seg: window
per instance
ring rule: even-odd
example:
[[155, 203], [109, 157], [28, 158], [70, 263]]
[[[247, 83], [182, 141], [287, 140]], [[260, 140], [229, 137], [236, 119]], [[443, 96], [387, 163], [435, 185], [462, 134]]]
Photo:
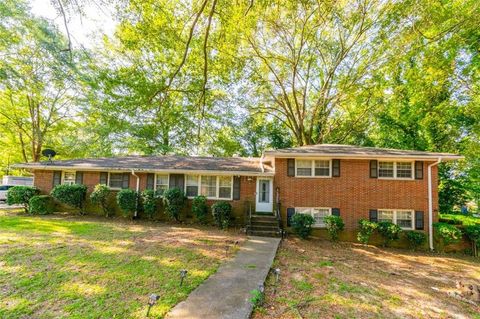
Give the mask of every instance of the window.
[[378, 178], [395, 178], [412, 179], [413, 175], [413, 162], [394, 162], [378, 161]]
[[331, 160], [296, 160], [296, 177], [331, 177]]
[[187, 175], [186, 178], [186, 196], [190, 197], [194, 197], [198, 195], [198, 184], [199, 176], [197, 175]]
[[403, 229], [413, 229], [414, 225], [413, 220], [414, 215], [412, 210], [378, 210], [378, 222], [391, 222], [399, 226]]
[[220, 176], [218, 177], [219, 181], [219, 198], [230, 199], [232, 194], [232, 177], [228, 176]]
[[325, 227], [324, 218], [331, 215], [331, 209], [329, 208], [321, 208], [307, 207], [303, 207], [301, 208], [295, 208], [295, 212], [301, 214], [307, 214], [312, 216], [315, 220], [313, 227]]
[[109, 187], [118, 189], [122, 188], [123, 184], [123, 173], [110, 173], [109, 178]]
[[207, 197], [216, 197], [217, 193], [216, 192], [216, 186], [217, 181], [216, 176], [201, 176], [201, 189], [200, 194]]
[[63, 180], [63, 184], [70, 185], [71, 185], [75, 184], [76, 180], [76, 176], [75, 172], [64, 172]]
[[156, 186], [156, 190], [161, 196], [164, 192], [164, 191], [168, 189], [169, 183], [169, 175], [167, 174], [156, 174], [156, 183], [155, 188]]

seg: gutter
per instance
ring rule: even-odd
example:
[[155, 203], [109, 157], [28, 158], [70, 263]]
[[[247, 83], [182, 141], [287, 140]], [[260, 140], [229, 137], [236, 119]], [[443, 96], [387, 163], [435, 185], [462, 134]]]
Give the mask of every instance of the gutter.
[[429, 223], [428, 227], [429, 233], [429, 247], [432, 252], [434, 250], [433, 241], [433, 209], [432, 178], [432, 167], [437, 165], [442, 162], [442, 157], [439, 157], [437, 161], [429, 165], [428, 166], [428, 209]]
[[[139, 192], [140, 186], [140, 180], [139, 176], [135, 174], [134, 170], [132, 168], [131, 173], [131, 174], [137, 178], [136, 187], [137, 197]], [[138, 213], [138, 198], [136, 204], [136, 209], [134, 213], [134, 217], [137, 217]]]

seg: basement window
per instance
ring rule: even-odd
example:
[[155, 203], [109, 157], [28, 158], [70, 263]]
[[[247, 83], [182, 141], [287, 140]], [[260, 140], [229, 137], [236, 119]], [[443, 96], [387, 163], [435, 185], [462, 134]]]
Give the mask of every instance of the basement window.
[[312, 227], [321, 228], [325, 228], [326, 226], [324, 220], [325, 217], [331, 215], [331, 208], [309, 207], [297, 207], [299, 208], [295, 208], [295, 213], [311, 215], [315, 220], [315, 222], [312, 226]]
[[378, 209], [378, 222], [390, 222], [395, 224], [399, 226], [403, 229], [408, 230], [414, 229], [414, 224], [413, 217], [414, 219], [414, 214], [413, 210], [402, 210], [382, 209]]

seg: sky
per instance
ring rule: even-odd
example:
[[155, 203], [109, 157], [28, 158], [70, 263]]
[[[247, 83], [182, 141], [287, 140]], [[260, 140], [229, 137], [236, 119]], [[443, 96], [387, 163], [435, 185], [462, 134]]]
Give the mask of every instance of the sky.
[[[78, 2], [82, 5], [85, 12], [82, 16], [78, 13], [71, 13], [67, 12], [68, 26], [72, 40], [73, 48], [83, 46], [90, 49], [95, 47], [100, 41], [104, 33], [109, 36], [113, 35], [116, 24], [113, 12], [113, 8], [105, 4], [100, 7], [91, 0], [82, 0]], [[54, 22], [62, 32], [66, 35], [66, 30], [63, 22], [63, 18], [56, 10], [52, 4], [52, 0], [31, 0], [30, 4], [33, 14], [50, 20]], [[95, 1], [99, 3], [102, 1]]]

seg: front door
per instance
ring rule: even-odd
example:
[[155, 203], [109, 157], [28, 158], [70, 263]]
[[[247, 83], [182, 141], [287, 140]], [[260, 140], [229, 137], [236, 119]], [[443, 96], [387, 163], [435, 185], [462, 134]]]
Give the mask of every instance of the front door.
[[266, 178], [257, 178], [257, 186], [256, 209], [257, 212], [266, 212], [273, 213], [273, 186], [272, 179]]

